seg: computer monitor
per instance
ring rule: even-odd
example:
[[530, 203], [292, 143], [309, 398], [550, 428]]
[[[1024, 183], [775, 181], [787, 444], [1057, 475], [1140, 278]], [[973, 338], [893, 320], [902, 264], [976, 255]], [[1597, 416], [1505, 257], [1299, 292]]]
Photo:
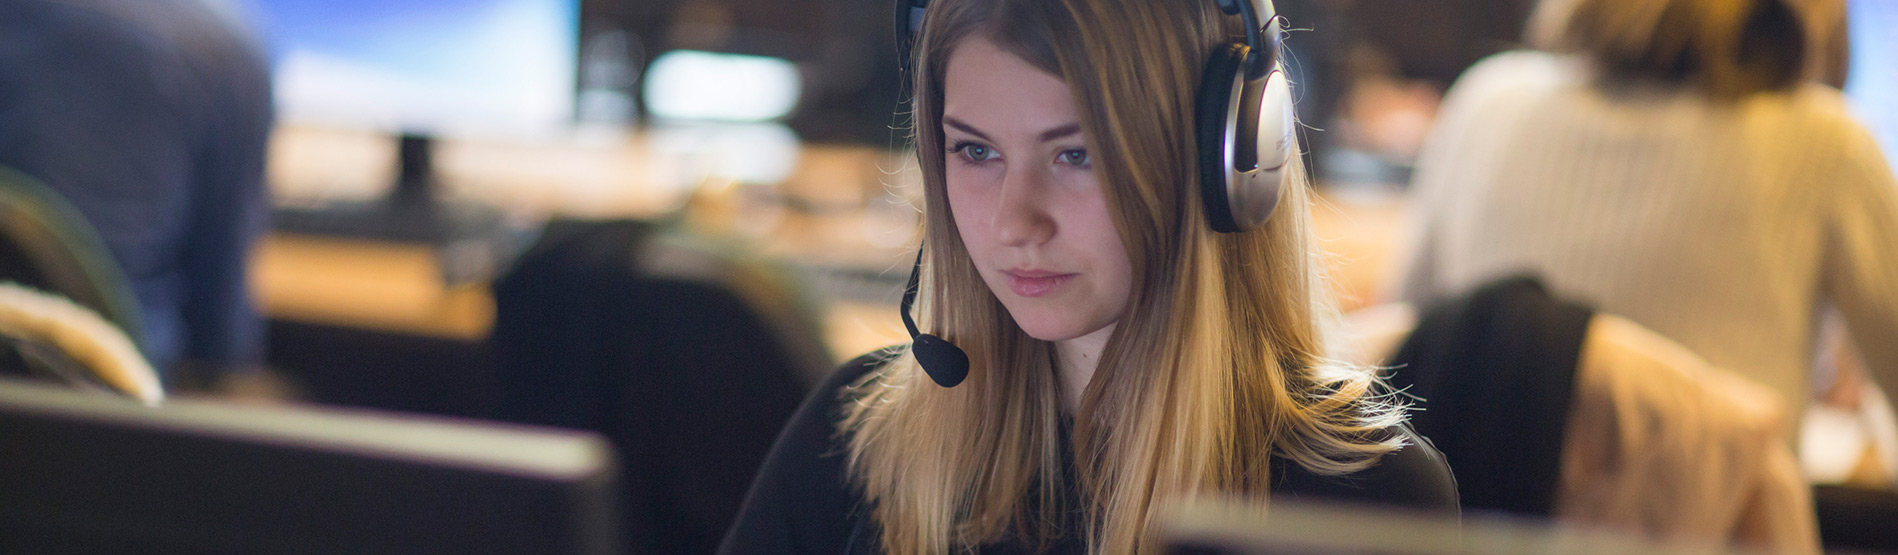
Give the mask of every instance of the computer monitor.
[[607, 554], [619, 552], [613, 463], [607, 443], [584, 433], [356, 411], [250, 406], [183, 400], [150, 409], [123, 398], [0, 378], [0, 553], [204, 553]]
[[577, 84], [580, 0], [252, 0], [255, 18], [270, 55], [279, 121], [284, 123], [372, 130], [400, 136], [397, 177], [388, 196], [375, 202], [340, 202], [314, 207], [292, 204], [279, 209], [275, 223], [279, 230], [325, 235], [341, 235], [420, 243], [448, 244], [471, 239], [481, 244], [501, 242], [503, 219], [494, 209], [469, 203], [443, 203], [437, 197], [432, 153], [434, 139], [443, 137], [536, 141], [559, 139], [572, 130]]
[[579, 15], [579, 0], [254, 0], [271, 55], [275, 94], [281, 121], [363, 127], [413, 135], [531, 137], [560, 133], [571, 124], [575, 97]]

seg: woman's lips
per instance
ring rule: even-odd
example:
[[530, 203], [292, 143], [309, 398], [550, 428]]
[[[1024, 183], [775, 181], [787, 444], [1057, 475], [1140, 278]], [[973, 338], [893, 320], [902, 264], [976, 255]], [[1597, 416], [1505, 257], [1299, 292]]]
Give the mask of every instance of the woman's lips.
[[1024, 297], [1039, 297], [1049, 294], [1067, 283], [1079, 274], [1071, 273], [1061, 273], [1038, 270], [1008, 270], [1003, 272], [1007, 277], [1009, 287], [1014, 294]]

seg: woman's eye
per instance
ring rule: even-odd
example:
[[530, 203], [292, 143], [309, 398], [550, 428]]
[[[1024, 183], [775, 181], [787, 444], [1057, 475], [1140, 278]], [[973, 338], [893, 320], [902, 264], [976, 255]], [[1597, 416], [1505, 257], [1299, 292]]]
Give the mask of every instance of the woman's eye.
[[978, 162], [990, 160], [996, 157], [995, 152], [990, 148], [982, 145], [971, 143], [959, 143], [951, 150], [970, 161]]
[[1090, 164], [1090, 159], [1086, 150], [1082, 149], [1072, 149], [1060, 153], [1057, 158], [1059, 162], [1079, 167], [1086, 167]]

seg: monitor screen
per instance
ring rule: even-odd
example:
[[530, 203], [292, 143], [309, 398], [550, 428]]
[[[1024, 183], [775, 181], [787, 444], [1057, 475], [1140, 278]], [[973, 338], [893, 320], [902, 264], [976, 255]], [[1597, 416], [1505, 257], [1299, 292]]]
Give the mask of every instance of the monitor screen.
[[0, 553], [218, 553], [607, 554], [620, 552], [615, 467], [607, 442], [592, 434], [385, 413], [314, 408], [247, 406], [184, 399], [149, 408], [125, 398], [0, 378], [0, 535]]
[[573, 119], [576, 80], [579, 0], [252, 0], [264, 40], [270, 50], [280, 119], [288, 122], [373, 128], [393, 132], [433, 135], [520, 136], [552, 135], [564, 129]]

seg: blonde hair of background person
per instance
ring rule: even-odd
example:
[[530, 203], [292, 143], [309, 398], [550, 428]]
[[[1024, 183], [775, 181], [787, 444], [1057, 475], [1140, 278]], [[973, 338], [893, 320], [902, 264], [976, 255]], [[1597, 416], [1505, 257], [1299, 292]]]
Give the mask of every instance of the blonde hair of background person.
[[1379, 433], [1402, 422], [1402, 411], [1377, 394], [1372, 372], [1327, 358], [1335, 314], [1306, 209], [1309, 200], [1302, 168], [1294, 169], [1276, 215], [1261, 229], [1227, 236], [1212, 232], [1199, 205], [1193, 129], [1194, 93], [1211, 50], [1240, 32], [1207, 1], [937, 1], [919, 41], [914, 118], [926, 208], [919, 314], [924, 327], [962, 347], [973, 361], [967, 383], [952, 389], [933, 386], [908, 353], [896, 356], [849, 391], [844, 422], [851, 476], [872, 502], [886, 552], [941, 553], [998, 539], [1013, 528], [1043, 538], [1062, 535], [1060, 423], [1064, 395], [1054, 346], [1023, 331], [977, 272], [950, 213], [943, 125], [945, 75], [951, 52], [978, 36], [1069, 84], [1099, 182], [1133, 270], [1133, 290], [1078, 404], [1074, 427], [1076, 459], [1092, 551], [1122, 553], [1151, 550], [1153, 522], [1163, 505], [1218, 493], [1263, 498], [1269, 489], [1269, 462], [1275, 452], [1318, 474], [1360, 471], [1401, 446], [1400, 436]]
[[1807, 54], [1827, 49], [1807, 42], [1807, 35], [1818, 29], [1806, 24], [1801, 11], [1835, 12], [1823, 8], [1839, 0], [1809, 0], [1805, 11], [1785, 0], [1542, 0], [1531, 18], [1527, 37], [1538, 48], [1551, 52], [1580, 54], [1596, 63], [1608, 77], [1663, 82], [1685, 82], [1720, 100], [1736, 100], [1757, 92], [1788, 89], [1808, 76], [1805, 69], [1821, 61]]

